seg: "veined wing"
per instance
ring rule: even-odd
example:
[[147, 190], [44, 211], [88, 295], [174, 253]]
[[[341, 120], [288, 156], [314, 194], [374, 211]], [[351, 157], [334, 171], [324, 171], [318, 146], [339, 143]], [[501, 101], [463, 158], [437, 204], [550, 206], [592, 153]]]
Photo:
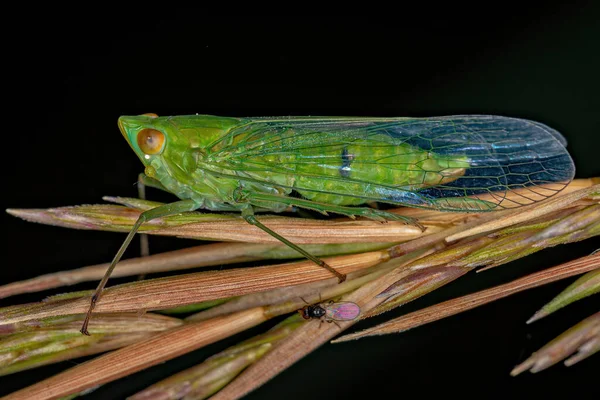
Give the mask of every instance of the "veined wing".
[[558, 132], [540, 123], [527, 120], [497, 116], [466, 115], [428, 118], [366, 119], [346, 118], [257, 119], [240, 129], [234, 129], [211, 149], [215, 157], [220, 157], [239, 178], [251, 181], [267, 181], [296, 190], [305, 197], [325, 202], [340, 198], [347, 204], [375, 201], [452, 211], [484, 211], [501, 208], [510, 208], [532, 203], [550, 197], [563, 189], [574, 176], [574, 165], [565, 147], [566, 141]]
[[333, 302], [335, 303], [325, 305], [326, 315], [325, 317], [332, 320], [338, 320], [342, 321], [347, 320], [353, 320], [357, 318], [360, 313], [360, 307], [356, 303], [350, 302]]

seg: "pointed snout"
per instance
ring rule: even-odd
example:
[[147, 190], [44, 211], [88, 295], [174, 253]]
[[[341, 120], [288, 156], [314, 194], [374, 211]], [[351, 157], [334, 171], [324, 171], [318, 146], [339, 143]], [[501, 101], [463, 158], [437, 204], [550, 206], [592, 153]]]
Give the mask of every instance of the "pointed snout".
[[132, 143], [132, 135], [140, 125], [139, 121], [135, 121], [136, 117], [132, 116], [121, 116], [118, 120], [118, 125], [119, 129], [126, 140], [130, 143]]

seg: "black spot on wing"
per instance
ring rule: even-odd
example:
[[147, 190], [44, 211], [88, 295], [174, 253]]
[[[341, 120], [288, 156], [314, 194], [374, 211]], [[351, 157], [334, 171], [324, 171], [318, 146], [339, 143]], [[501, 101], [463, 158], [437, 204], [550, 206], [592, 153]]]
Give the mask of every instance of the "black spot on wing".
[[351, 167], [351, 163], [354, 158], [354, 155], [350, 154], [348, 151], [347, 147], [344, 147], [342, 151], [341, 157], [342, 159], [342, 165], [339, 170], [341, 176], [345, 178], [349, 178], [350, 177]]

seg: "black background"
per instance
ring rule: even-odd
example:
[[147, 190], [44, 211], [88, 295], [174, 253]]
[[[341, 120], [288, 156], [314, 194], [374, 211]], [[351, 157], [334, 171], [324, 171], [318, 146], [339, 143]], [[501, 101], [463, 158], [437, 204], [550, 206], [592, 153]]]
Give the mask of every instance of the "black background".
[[[135, 181], [142, 167], [116, 128], [117, 116], [152, 112], [162, 115], [197, 113], [232, 116], [300, 115], [421, 116], [479, 113], [531, 118], [549, 125], [565, 134], [580, 178], [600, 176], [600, 103], [599, 8], [590, 4], [503, 7], [492, 9], [419, 9], [381, 10], [380, 15], [346, 16], [338, 15], [214, 16], [201, 9], [61, 10], [57, 8], [4, 16], [14, 24], [4, 37], [3, 78], [5, 103], [2, 190], [3, 207], [46, 207], [100, 202], [103, 195], [136, 196]], [[524, 322], [539, 308], [574, 279], [530, 291], [403, 334], [322, 347], [248, 397], [291, 399], [391, 395], [396, 399], [420, 391], [425, 394], [455, 394], [465, 397], [543, 396], [591, 391], [600, 366], [598, 355], [570, 369], [560, 365], [541, 373], [510, 378], [511, 368], [564, 330], [597, 310], [597, 297], [584, 300], [529, 327]], [[123, 239], [121, 234], [70, 230], [27, 223], [2, 214], [2, 284], [46, 273], [110, 260]], [[599, 245], [590, 241], [550, 249], [498, 269], [469, 276], [399, 310], [356, 327], [361, 328], [439, 301], [487, 287], [590, 253]], [[265, 331], [262, 326], [173, 361], [104, 386], [87, 398], [122, 398], [247, 337]], [[0, 394], [9, 393], [73, 365], [78, 359], [1, 378]], [[152, 252], [177, 248], [194, 242], [162, 238], [151, 240]], [[0, 306], [39, 300], [42, 296], [66, 289], [2, 300]], [[151, 191], [149, 197], [167, 201], [163, 194]], [[72, 289], [93, 289], [93, 282]]]

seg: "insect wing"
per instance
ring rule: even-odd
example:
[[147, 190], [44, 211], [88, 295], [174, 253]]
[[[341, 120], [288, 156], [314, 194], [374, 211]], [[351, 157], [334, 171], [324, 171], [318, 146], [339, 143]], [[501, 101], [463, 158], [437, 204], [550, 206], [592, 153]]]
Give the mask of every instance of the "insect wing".
[[360, 312], [360, 307], [356, 304], [352, 302], [339, 302], [326, 305], [322, 305], [326, 311], [326, 318], [333, 320], [353, 320], [359, 316]]
[[566, 141], [558, 132], [542, 124], [528, 120], [497, 116], [468, 115], [428, 118], [365, 119], [349, 118], [313, 118], [261, 120], [255, 119], [244, 127], [233, 129], [210, 149], [216, 156], [229, 160], [228, 169], [234, 171], [237, 179], [257, 182], [279, 179], [276, 183], [316, 201], [333, 202], [326, 195], [345, 197], [345, 204], [355, 205], [370, 201], [376, 201], [449, 211], [483, 211], [516, 207], [545, 199], [561, 191], [574, 176], [574, 164], [565, 147]]

